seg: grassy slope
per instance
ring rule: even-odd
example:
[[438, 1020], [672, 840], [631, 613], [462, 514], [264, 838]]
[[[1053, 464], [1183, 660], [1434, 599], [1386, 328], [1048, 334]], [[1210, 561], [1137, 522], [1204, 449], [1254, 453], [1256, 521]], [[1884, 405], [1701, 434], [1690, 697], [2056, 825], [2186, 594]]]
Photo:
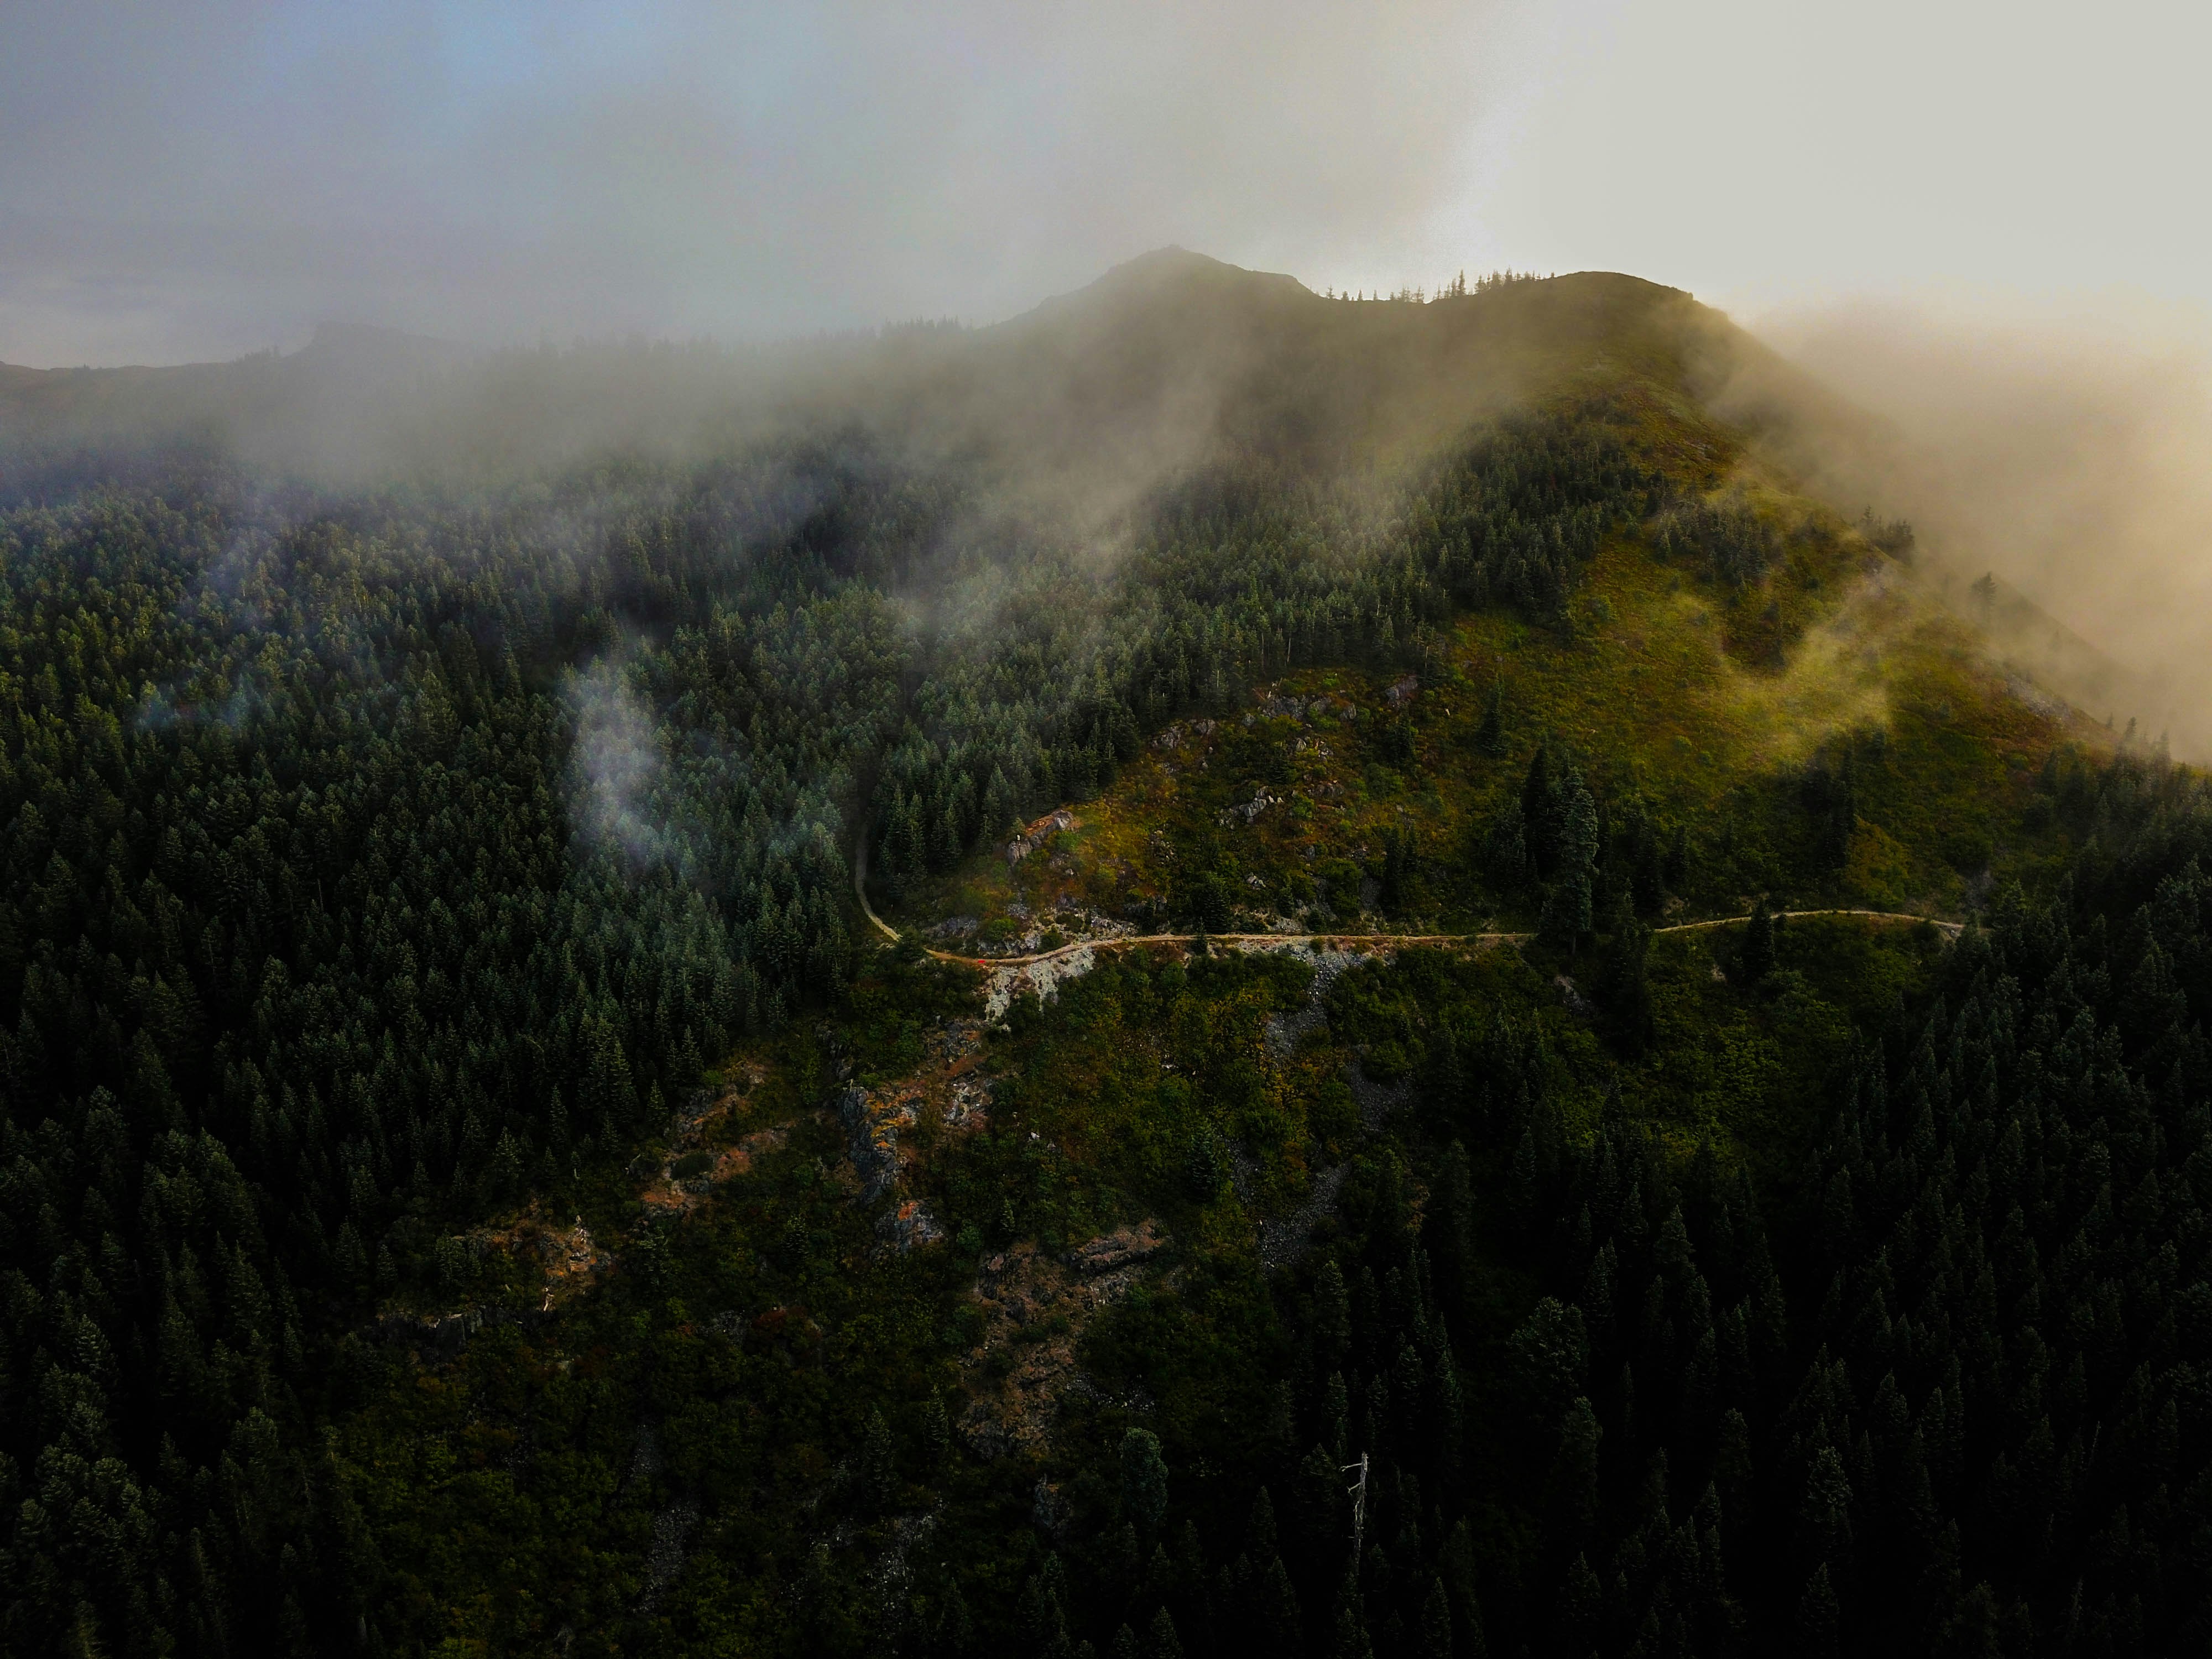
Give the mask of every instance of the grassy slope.
[[[1349, 861], [1375, 875], [1386, 830], [1410, 829], [1424, 860], [1412, 923], [1526, 925], [1529, 896], [1487, 890], [1476, 873], [1473, 840], [1516, 790], [1543, 736], [1580, 760], [1601, 799], [1640, 796], [1662, 823], [1686, 826], [1695, 849], [1686, 915], [1738, 915], [1762, 890], [1791, 902], [1957, 913], [1975, 878], [2033, 875], [2057, 850], [2050, 835], [2035, 828], [2033, 778], [2057, 744], [2100, 735], [2022, 703], [1983, 658], [1972, 629], [1917, 588], [1912, 574], [1821, 507], [1792, 494], [1717, 424], [1642, 386], [1633, 441], [1674, 476], [1750, 501], [1785, 534], [1787, 551], [1762, 582], [1737, 596], [1658, 560], [1639, 536], [1618, 537], [1602, 551], [1575, 603], [1571, 640], [1500, 611], [1463, 618], [1410, 709], [1415, 763], [1391, 763], [1389, 674], [1316, 667], [1260, 689], [1255, 698], [1331, 696], [1349, 708], [1303, 721], [1218, 709], [1210, 734], [1187, 719], [1128, 768], [1105, 796], [1077, 809], [1081, 823], [1017, 868], [988, 851], [915, 896], [893, 921], [967, 918], [984, 946], [1038, 935], [1058, 909], [1139, 916], [1171, 896], [1177, 857], [1218, 860], [1249, 900], [1249, 924], [1260, 929], [1313, 899], [1313, 878], [1336, 869], [1333, 908], [1348, 924]], [[1796, 782], [1807, 762], [1850, 749], [1858, 775], [1860, 822], [1841, 872], [1808, 868]], [[1505, 692], [1507, 754], [1486, 757], [1474, 741], [1492, 680]], [[1251, 825], [1223, 828], [1221, 814], [1267, 787], [1285, 799]]]

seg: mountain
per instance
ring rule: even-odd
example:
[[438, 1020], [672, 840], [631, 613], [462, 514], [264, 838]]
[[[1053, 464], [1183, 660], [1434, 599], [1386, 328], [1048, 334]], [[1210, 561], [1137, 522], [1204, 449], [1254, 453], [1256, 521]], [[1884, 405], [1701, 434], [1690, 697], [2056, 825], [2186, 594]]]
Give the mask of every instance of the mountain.
[[1010, 321], [739, 350], [623, 345], [498, 354], [336, 330], [295, 355], [181, 369], [0, 376], [0, 1653], [1605, 1654], [2183, 1652], [2212, 1632], [2211, 1228], [2212, 810], [2202, 779], [2038, 689], [2003, 654], [2021, 603], [1959, 580], [1823, 467], [1816, 427], [1883, 434], [1680, 291], [1601, 272], [1359, 301], [1167, 249]]
[[118, 461], [171, 451], [234, 456], [265, 467], [328, 477], [352, 472], [351, 458], [378, 441], [380, 429], [402, 408], [434, 399], [441, 382], [483, 356], [468, 348], [392, 330], [325, 324], [305, 348], [291, 354], [262, 353], [229, 362], [168, 367], [32, 370], [0, 366], [0, 443], [17, 470], [27, 465], [66, 465], [88, 454]]
[[12, 447], [127, 447], [188, 442], [283, 472], [343, 477], [453, 465], [455, 453], [501, 475], [614, 445], [689, 454], [766, 406], [799, 410], [820, 421], [860, 419], [921, 447], [1012, 452], [1018, 466], [1066, 472], [1120, 467], [1144, 477], [1221, 444], [1281, 452], [1296, 465], [1340, 465], [1353, 456], [1395, 459], [1433, 446], [1472, 420], [1559, 386], [1609, 348], [1622, 363], [1667, 368], [1691, 309], [1688, 296], [1632, 278], [1590, 273], [1422, 306], [1328, 301], [1296, 283], [1170, 248], [1128, 263], [1088, 287], [993, 328], [723, 351], [607, 344], [562, 352], [483, 352], [390, 331], [327, 325], [300, 352], [163, 369], [0, 370], [0, 432]]

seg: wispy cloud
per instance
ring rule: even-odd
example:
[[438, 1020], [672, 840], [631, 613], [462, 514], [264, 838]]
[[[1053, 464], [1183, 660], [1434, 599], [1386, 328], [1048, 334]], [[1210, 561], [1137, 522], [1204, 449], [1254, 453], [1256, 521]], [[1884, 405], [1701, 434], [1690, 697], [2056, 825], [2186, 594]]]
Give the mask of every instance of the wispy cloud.
[[1003, 316], [1149, 247], [1180, 241], [1257, 265], [1312, 267], [1326, 251], [1397, 246], [1465, 170], [1459, 132], [1480, 96], [1481, 8], [1432, 0], [1358, 9], [1298, 0], [1026, 6], [992, 0], [910, 9], [870, 5], [459, 5], [380, 0], [346, 8], [225, 2], [170, 11], [112, 0], [31, 0], [0, 14], [0, 360], [58, 362], [170, 360], [300, 343], [317, 320], [335, 317], [492, 342], [628, 331], [754, 337], [924, 315]]
[[598, 845], [619, 854], [633, 866], [658, 861], [671, 851], [671, 842], [656, 817], [653, 797], [664, 765], [651, 714], [617, 660], [605, 656], [568, 678], [567, 694], [575, 727], [570, 763], [573, 819], [579, 831]]

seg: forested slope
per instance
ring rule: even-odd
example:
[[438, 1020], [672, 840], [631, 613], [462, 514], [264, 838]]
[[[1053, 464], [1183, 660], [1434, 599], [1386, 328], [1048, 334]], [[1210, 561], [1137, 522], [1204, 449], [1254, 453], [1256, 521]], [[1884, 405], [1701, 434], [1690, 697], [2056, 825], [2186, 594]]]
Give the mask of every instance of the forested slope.
[[[1607, 668], [1625, 608], [1701, 605], [1728, 674], [1787, 675], [1836, 603], [1906, 547], [1792, 497], [1691, 394], [1712, 329], [1680, 295], [1619, 277], [1494, 283], [1430, 303], [1352, 304], [1179, 255], [992, 331], [907, 331], [790, 363], [522, 357], [347, 409], [348, 462], [270, 437], [342, 394], [276, 362], [163, 382], [17, 386], [0, 536], [0, 1565], [9, 1651], [739, 1651], [1382, 1650], [2181, 1650], [2204, 1637], [2203, 1139], [2202, 791], [2143, 756], [2087, 760], [1966, 663], [1913, 670], [1912, 702], [1784, 758], [1698, 726], [1650, 755], [1601, 755], [1547, 712]], [[881, 901], [918, 925], [988, 873], [1042, 908], [1053, 877], [1009, 877], [998, 843], [1038, 811], [1084, 803], [1152, 836], [1089, 900], [1205, 927], [1309, 864], [1343, 910], [1523, 914], [1545, 934], [1525, 958], [1132, 957], [983, 1031], [976, 976], [874, 947], [850, 884], [864, 843]], [[1270, 862], [1134, 793], [1166, 728], [1258, 732], [1228, 771], [1364, 755], [1360, 813], [1299, 819]], [[1873, 849], [1935, 898], [1990, 909], [1964, 945], [1838, 925], [1652, 940], [1670, 905], [1733, 911], [1737, 891], [1862, 893]], [[1323, 741], [1236, 721], [1260, 688], [1337, 672], [1429, 687], [1410, 714], [1363, 690]], [[1479, 835], [1383, 834], [1394, 787], [1420, 772], [1467, 782]], [[981, 1104], [908, 1113], [884, 1154], [864, 1127], [903, 1078]], [[1153, 1240], [1086, 1292], [1086, 1239]], [[581, 1268], [556, 1275], [530, 1253], [575, 1215]], [[390, 1340], [459, 1307], [462, 1349]], [[534, 402], [538, 414], [479, 444], [470, 416]], [[1358, 1558], [1340, 1467], [1365, 1456]], [[562, 403], [615, 383], [611, 425]], [[658, 386], [687, 425], [642, 420]]]

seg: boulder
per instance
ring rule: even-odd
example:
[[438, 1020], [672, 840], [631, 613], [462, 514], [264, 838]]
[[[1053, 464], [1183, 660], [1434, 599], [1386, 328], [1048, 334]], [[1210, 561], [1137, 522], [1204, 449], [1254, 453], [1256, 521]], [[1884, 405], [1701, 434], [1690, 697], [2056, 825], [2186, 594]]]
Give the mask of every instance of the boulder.
[[1144, 1261], [1167, 1248], [1170, 1239], [1158, 1220], [1148, 1218], [1133, 1227], [1125, 1226], [1094, 1238], [1075, 1248], [1068, 1255], [1069, 1265], [1085, 1276], [1096, 1276]]

